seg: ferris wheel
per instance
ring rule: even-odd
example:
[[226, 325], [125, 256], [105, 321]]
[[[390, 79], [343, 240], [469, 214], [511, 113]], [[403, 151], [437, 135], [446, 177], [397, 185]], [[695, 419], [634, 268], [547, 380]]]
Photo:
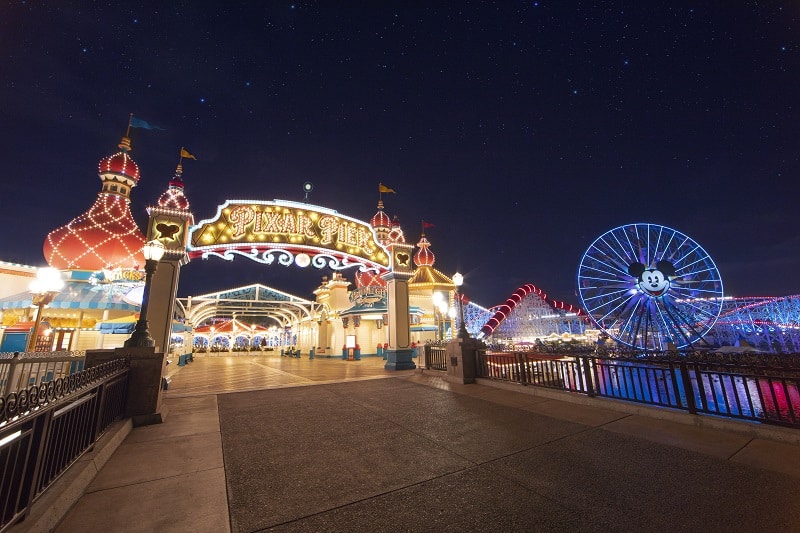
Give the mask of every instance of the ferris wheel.
[[661, 351], [669, 349], [671, 343], [677, 349], [688, 347], [701, 340], [714, 324], [721, 310], [723, 291], [722, 280], [714, 262], [702, 247], [689, 237], [673, 229], [656, 224], [639, 223], [616, 227], [598, 237], [583, 255], [577, 272], [577, 284], [581, 304], [596, 325], [621, 344], [636, 349]]

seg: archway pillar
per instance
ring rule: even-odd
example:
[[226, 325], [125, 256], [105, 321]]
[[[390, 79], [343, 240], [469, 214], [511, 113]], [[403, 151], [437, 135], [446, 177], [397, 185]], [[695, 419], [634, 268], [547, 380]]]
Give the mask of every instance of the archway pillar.
[[389, 348], [386, 353], [386, 359], [385, 370], [404, 370], [417, 368], [412, 359], [414, 351], [411, 347], [409, 290], [408, 281], [413, 274], [411, 261], [413, 246], [403, 243], [394, 243], [387, 246], [390, 256], [390, 271], [380, 277], [387, 281], [388, 311], [388, 327]]
[[172, 331], [172, 324], [174, 313], [174, 304], [177, 293], [181, 262], [174, 260], [163, 260], [158, 263], [157, 269], [151, 280], [151, 294], [159, 296], [150, 300], [148, 306], [147, 318], [151, 335], [155, 342], [156, 351], [168, 354], [169, 350]]
[[327, 350], [329, 339], [327, 313], [323, 313], [319, 319], [317, 331], [317, 343], [316, 347], [317, 349], [315, 353], [318, 355], [330, 355]]
[[[146, 241], [159, 241], [164, 247], [164, 257], [159, 263], [151, 281], [151, 297], [148, 303], [147, 316], [151, 336], [155, 342], [156, 352], [169, 353], [175, 300], [177, 293], [178, 281], [181, 266], [187, 263], [189, 259], [186, 250], [188, 243], [188, 228], [193, 216], [190, 211], [182, 209], [173, 209], [157, 206], [148, 208], [149, 219]], [[171, 229], [165, 234], [164, 227]]]

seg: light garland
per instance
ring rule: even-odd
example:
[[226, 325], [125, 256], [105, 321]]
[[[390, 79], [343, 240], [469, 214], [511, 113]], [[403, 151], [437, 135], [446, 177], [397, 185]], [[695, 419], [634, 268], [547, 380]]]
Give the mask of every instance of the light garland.
[[356, 283], [356, 288], [366, 288], [370, 287], [387, 288], [387, 281], [380, 277], [380, 274], [368, 271], [357, 271], [355, 275]]
[[98, 173], [101, 175], [115, 175], [127, 178], [133, 182], [131, 187], [135, 186], [138, 182], [140, 178], [140, 172], [138, 166], [125, 151], [120, 151], [115, 154], [101, 159], [98, 165]]
[[75, 218], [66, 225], [49, 232], [43, 247], [45, 258], [49, 265], [64, 270], [95, 270], [122, 268], [128, 268], [143, 263], [141, 252], [145, 239], [132, 217], [128, 199], [114, 194], [100, 193], [92, 206], [83, 214]]
[[414, 262], [418, 267], [427, 266], [432, 267], [435, 262], [435, 256], [430, 249], [430, 243], [427, 239], [424, 233], [423, 233], [419, 242], [417, 245], [420, 248], [414, 256]]
[[386, 245], [389, 241], [389, 234], [391, 230], [391, 221], [387, 214], [383, 211], [384, 207], [382, 200], [379, 200], [377, 207], [378, 210], [371, 220], [370, 224], [375, 232], [377, 240], [383, 245]]
[[157, 203], [161, 209], [175, 210], [181, 214], [189, 209], [189, 202], [184, 193], [184, 186], [182, 178], [182, 165], [178, 164], [174, 177], [170, 182], [167, 190], [162, 193]]

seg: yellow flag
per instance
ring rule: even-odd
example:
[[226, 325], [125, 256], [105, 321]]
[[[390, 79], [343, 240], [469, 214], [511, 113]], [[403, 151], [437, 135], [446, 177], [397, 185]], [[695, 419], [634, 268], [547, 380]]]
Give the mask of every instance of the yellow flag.
[[181, 148], [180, 156], [183, 158], [193, 159], [196, 160], [196, 157], [183, 148]]
[[397, 194], [395, 190], [386, 186], [381, 183], [379, 183], [379, 192], [382, 193], [393, 193]]

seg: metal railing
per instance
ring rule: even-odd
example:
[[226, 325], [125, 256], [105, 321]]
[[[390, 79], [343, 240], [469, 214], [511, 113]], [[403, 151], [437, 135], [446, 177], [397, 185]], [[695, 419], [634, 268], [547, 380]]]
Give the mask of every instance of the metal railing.
[[128, 379], [129, 363], [128, 359], [118, 359], [68, 376], [12, 393], [0, 399], [0, 463], [4, 467], [0, 481], [0, 533], [27, 516], [31, 505], [83, 454], [90, 449], [103, 433], [124, 414]]
[[500, 380], [646, 404], [685, 410], [691, 413], [701, 413], [800, 428], [800, 365], [796, 357], [765, 361], [746, 360], [746, 364], [730, 363], [731, 359], [708, 356], [627, 358], [586, 355], [573, 355], [561, 357], [548, 354], [524, 353], [496, 353], [478, 352], [477, 377]]
[[447, 371], [446, 352], [446, 348], [444, 344], [434, 343], [429, 343], [424, 346], [425, 354], [425, 368], [430, 369], [443, 371]]
[[11, 393], [47, 382], [66, 377], [82, 370], [85, 358], [85, 351], [60, 351], [58, 352], [8, 352], [0, 353], [0, 396], [6, 396]]

